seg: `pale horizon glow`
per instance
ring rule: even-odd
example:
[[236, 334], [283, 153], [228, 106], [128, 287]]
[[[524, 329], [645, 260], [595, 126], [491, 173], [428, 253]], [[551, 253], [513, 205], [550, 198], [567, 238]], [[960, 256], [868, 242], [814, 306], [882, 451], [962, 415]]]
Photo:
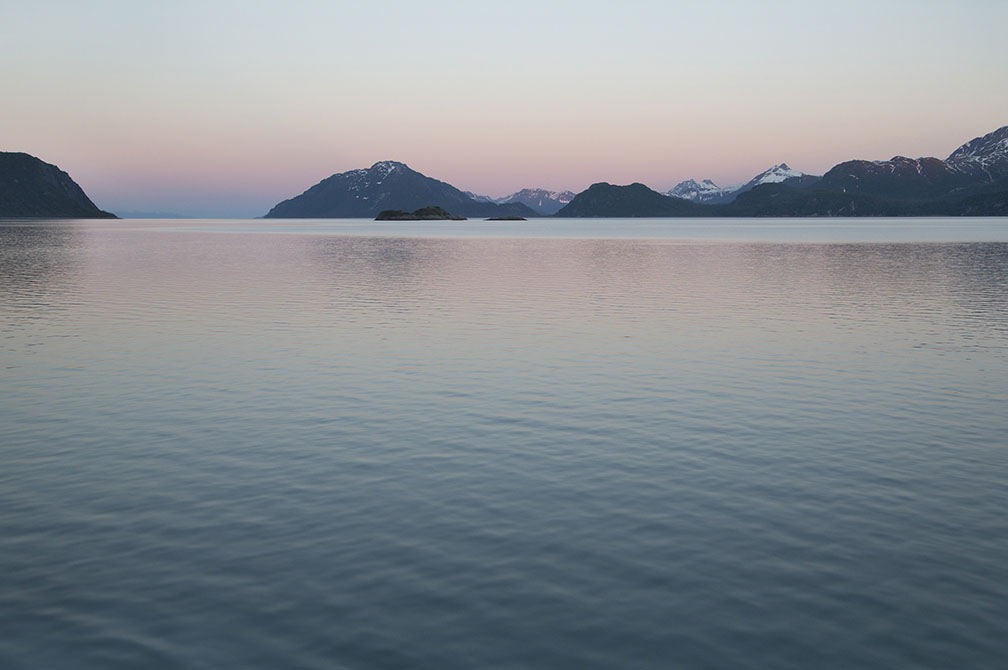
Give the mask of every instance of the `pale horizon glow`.
[[843, 160], [947, 155], [959, 145], [1008, 123], [1008, 44], [1008, 3], [977, 0], [957, 4], [916, 1], [821, 3], [526, 2], [499, 4], [441, 1], [419, 4], [390, 0], [374, 7], [340, 2], [178, 2], [161, 5], [108, 0], [85, 3], [48, 1], [0, 6], [0, 81], [5, 99], [0, 108], [0, 150], [28, 152], [69, 172], [99, 206], [112, 211], [161, 211], [203, 216], [256, 216], [335, 173], [394, 159], [465, 190], [497, 197], [528, 187], [581, 191], [593, 182], [642, 183], [662, 192], [687, 178], [709, 178], [722, 185], [741, 183], [775, 163], [819, 175]]

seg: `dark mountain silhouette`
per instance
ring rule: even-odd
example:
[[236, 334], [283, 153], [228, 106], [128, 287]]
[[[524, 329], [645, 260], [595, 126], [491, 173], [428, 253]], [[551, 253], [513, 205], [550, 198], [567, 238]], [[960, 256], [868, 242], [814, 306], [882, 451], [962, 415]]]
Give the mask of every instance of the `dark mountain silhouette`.
[[887, 161], [852, 160], [838, 164], [820, 178], [800, 173], [780, 163], [737, 189], [724, 189], [709, 181], [699, 183], [693, 180], [679, 184], [672, 192], [690, 200], [664, 196], [640, 184], [624, 187], [596, 184], [576, 196], [557, 216], [590, 217], [675, 216], [715, 216], [738, 217], [767, 216], [1001, 216], [1008, 214], [1008, 125], [961, 146], [946, 159], [895, 157]]
[[118, 218], [113, 214], [100, 210], [66, 172], [29, 154], [17, 152], [0, 152], [0, 218]]
[[939, 199], [955, 189], [967, 187], [976, 180], [970, 175], [958, 171], [945, 161], [932, 157], [913, 159], [901, 156], [897, 156], [887, 161], [874, 162], [862, 160], [848, 161], [837, 165], [826, 173], [818, 185], [821, 189], [837, 192], [868, 195], [903, 201], [918, 201]]
[[298, 196], [277, 204], [266, 214], [266, 218], [373, 218], [384, 210], [412, 211], [425, 207], [440, 207], [456, 215], [469, 217], [514, 216], [537, 216], [534, 211], [521, 203], [501, 204], [476, 200], [453, 186], [426, 176], [399, 162], [385, 161], [374, 164], [371, 168], [354, 170], [330, 176]]
[[944, 160], [932, 157], [914, 159], [898, 156], [886, 161], [853, 160], [840, 163], [811, 185], [771, 184], [760, 186], [740, 196], [722, 210], [725, 216], [924, 216], [928, 215], [1003, 216], [1008, 210], [1008, 125], [993, 132], [964, 144]]
[[602, 182], [594, 184], [578, 195], [554, 216], [561, 217], [658, 217], [681, 216], [702, 216], [709, 208], [678, 198], [663, 195], [638, 182], [623, 187]]
[[981, 182], [985, 177], [992, 182], [1008, 178], [1008, 126], [1003, 126], [997, 130], [980, 137], [974, 139], [958, 148], [946, 159], [947, 163], [961, 172], [972, 175]]

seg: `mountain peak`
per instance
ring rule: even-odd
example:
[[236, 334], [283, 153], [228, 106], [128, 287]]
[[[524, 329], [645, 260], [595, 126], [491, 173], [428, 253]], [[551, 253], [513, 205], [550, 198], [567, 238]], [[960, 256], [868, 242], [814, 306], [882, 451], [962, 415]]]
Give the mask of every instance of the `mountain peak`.
[[682, 215], [699, 211], [696, 204], [658, 193], [638, 182], [625, 186], [613, 185], [606, 182], [600, 182], [591, 185], [587, 190], [579, 194], [567, 205], [556, 214], [561, 217], [605, 217], [609, 216], [630, 217], [654, 217]]
[[705, 204], [724, 204], [732, 202], [736, 196], [762, 184], [787, 182], [792, 183], [806, 183], [816, 178], [792, 168], [786, 163], [782, 163], [774, 165], [752, 178], [749, 182], [739, 185], [721, 187], [709, 179], [703, 179], [700, 183], [693, 179], [682, 181], [666, 193], [667, 195]]
[[805, 173], [792, 169], [785, 163], [780, 163], [769, 168], [755, 177], [748, 183], [753, 186], [766, 183], [778, 183], [793, 178], [799, 178], [805, 176]]
[[20, 152], [0, 152], [0, 217], [93, 218], [117, 218], [112, 214], [98, 209], [81, 188], [69, 175], [58, 167], [29, 154]]
[[703, 179], [700, 183], [693, 179], [689, 179], [681, 182], [665, 193], [667, 195], [696, 202], [719, 202], [724, 197], [727, 190], [719, 186], [710, 179]]
[[1004, 126], [981, 137], [977, 137], [961, 146], [950, 155], [946, 162], [955, 169], [964, 172], [973, 172], [980, 171], [993, 179], [1008, 176], [1008, 126]]
[[524, 188], [514, 193], [493, 201], [499, 204], [522, 203], [540, 214], [551, 215], [558, 211], [575, 197], [574, 193], [570, 191], [558, 192], [540, 188]]
[[375, 174], [382, 179], [392, 172], [398, 169], [409, 169], [406, 164], [398, 161], [387, 160], [377, 162], [370, 167], [367, 171], [370, 174]]
[[385, 210], [413, 211], [424, 207], [437, 206], [461, 216], [534, 216], [535, 212], [520, 203], [501, 205], [491, 202], [481, 202], [451, 185], [426, 176], [397, 161], [379, 161], [370, 167], [334, 174], [308, 189], [302, 194], [277, 204], [265, 216], [273, 218], [371, 218]]
[[391, 160], [386, 160], [382, 161], [379, 161], [373, 164], [370, 169], [376, 169], [383, 168], [392, 169], [396, 167], [408, 167], [405, 163], [399, 161]]

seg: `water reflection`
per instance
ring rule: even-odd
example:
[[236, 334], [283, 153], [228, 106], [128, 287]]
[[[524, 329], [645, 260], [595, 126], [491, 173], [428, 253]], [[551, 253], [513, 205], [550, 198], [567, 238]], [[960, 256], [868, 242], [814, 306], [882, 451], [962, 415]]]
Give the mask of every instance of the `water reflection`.
[[237, 331], [255, 327], [347, 328], [368, 323], [368, 313], [384, 313], [387, 320], [421, 332], [466, 326], [490, 328], [516, 323], [541, 334], [552, 329], [598, 335], [603, 333], [672, 338], [687, 332], [725, 332], [792, 325], [807, 341], [820, 326], [869, 315], [858, 327], [885, 328], [912, 320], [917, 330], [939, 327], [971, 333], [1004, 331], [1008, 312], [1008, 245], [1001, 243], [951, 244], [842, 244], [684, 243], [671, 240], [446, 239], [338, 237], [258, 234], [237, 235], [84, 229], [74, 224], [5, 224], [1, 230], [0, 274], [6, 306], [33, 307], [35, 317], [45, 317], [59, 303], [77, 303], [76, 318], [100, 317], [113, 323], [156, 316], [159, 323]]
[[58, 221], [8, 222], [0, 221], [0, 285], [3, 299], [10, 302], [35, 301], [53, 292], [57, 294], [72, 290], [86, 257], [85, 241], [87, 234], [85, 230], [69, 222]]

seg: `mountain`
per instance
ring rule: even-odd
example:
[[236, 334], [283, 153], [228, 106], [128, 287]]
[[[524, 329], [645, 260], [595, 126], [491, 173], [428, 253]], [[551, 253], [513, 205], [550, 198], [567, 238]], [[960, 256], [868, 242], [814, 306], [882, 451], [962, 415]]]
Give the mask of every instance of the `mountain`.
[[1002, 216], [1008, 213], [1008, 125], [984, 136], [973, 139], [960, 147], [944, 160], [932, 157], [915, 158], [896, 156], [887, 161], [851, 160], [836, 165], [818, 181], [810, 185], [788, 183], [770, 184], [752, 189], [745, 197], [741, 195], [723, 210], [727, 216], [914, 216], [935, 215]]
[[787, 183], [795, 185], [806, 185], [818, 180], [818, 177], [806, 174], [791, 168], [785, 163], [773, 166], [754, 177], [745, 184], [726, 187], [720, 187], [708, 178], [698, 182], [692, 179], [681, 182], [667, 192], [667, 195], [686, 199], [695, 202], [707, 204], [726, 204], [734, 201], [737, 196], [752, 189], [761, 184], [774, 183]]
[[548, 216], [554, 214], [570, 202], [576, 195], [570, 191], [556, 192], [537, 188], [527, 188], [494, 201], [499, 204], [521, 203], [542, 215]]
[[478, 202], [498, 202], [490, 196], [476, 194], [470, 191], [463, 191], [465, 195]]
[[723, 189], [710, 180], [683, 182], [669, 192], [680, 197], [659, 194], [641, 184], [614, 186], [605, 183], [595, 184], [558, 212], [557, 216], [595, 217], [668, 216], [796, 216], [1008, 216], [1008, 130], [1007, 126], [970, 141], [955, 150], [947, 159], [894, 157], [888, 161], [848, 161], [838, 164], [820, 178], [799, 172], [784, 164], [775, 165], [741, 186], [731, 189]]
[[781, 184], [768, 184], [756, 188], [739, 196], [733, 203], [715, 208], [720, 216], [733, 217], [756, 217], [761, 216], [784, 217], [837, 216], [847, 217], [864, 216], [887, 217], [912, 216], [1008, 216], [1008, 187], [981, 191], [968, 196], [950, 197], [946, 199], [910, 201], [893, 199], [860, 193], [844, 193], [815, 187], [799, 188]]
[[64, 171], [29, 154], [16, 152], [0, 152], [0, 218], [42, 217], [47, 218], [117, 218], [115, 215], [98, 209], [75, 181]]
[[709, 179], [704, 179], [700, 182], [690, 179], [681, 182], [666, 193], [668, 196], [681, 198], [697, 203], [718, 204], [734, 197], [737, 186], [727, 187], [720, 187]]
[[824, 189], [846, 193], [864, 194], [901, 201], [912, 202], [956, 199], [977, 193], [1008, 178], [1008, 126], [974, 139], [958, 148], [946, 160], [930, 157], [913, 159], [898, 155], [887, 161], [852, 160], [838, 164], [823, 176], [820, 185]]
[[911, 159], [900, 155], [886, 161], [851, 160], [838, 164], [824, 175], [819, 185], [822, 189], [836, 192], [867, 195], [902, 201], [921, 201], [938, 199], [957, 189], [967, 187], [973, 180], [971, 176], [956, 170], [947, 162], [934, 157]]
[[946, 161], [952, 168], [964, 174], [969, 174], [982, 181], [985, 177], [992, 182], [1008, 178], [1008, 126], [1004, 126], [995, 131], [966, 143], [950, 154]]
[[411, 211], [430, 206], [440, 207], [457, 215], [469, 217], [516, 216], [536, 216], [535, 212], [520, 203], [501, 205], [491, 202], [480, 202], [453, 186], [426, 176], [399, 162], [383, 160], [368, 168], [335, 174], [323, 180], [300, 195], [277, 204], [266, 214], [266, 218], [373, 218], [383, 210]]
[[736, 189], [735, 196], [748, 191], [762, 184], [785, 183], [797, 186], [806, 185], [818, 181], [819, 177], [809, 175], [791, 168], [786, 163], [782, 163], [771, 167]]
[[657, 192], [640, 183], [623, 186], [612, 185], [604, 182], [594, 184], [574, 197], [572, 201], [557, 212], [555, 216], [560, 217], [651, 217], [696, 216], [702, 215], [708, 209], [703, 206], [680, 198], [671, 197]]

